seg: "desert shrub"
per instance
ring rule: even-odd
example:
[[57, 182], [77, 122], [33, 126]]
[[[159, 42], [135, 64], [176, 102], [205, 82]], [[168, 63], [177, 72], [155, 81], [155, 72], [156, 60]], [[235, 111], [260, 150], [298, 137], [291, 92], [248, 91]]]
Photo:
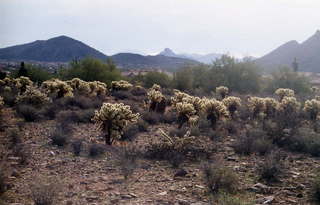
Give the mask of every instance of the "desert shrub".
[[73, 152], [75, 156], [79, 156], [82, 150], [83, 145], [83, 141], [81, 140], [75, 140], [77, 141], [73, 141], [71, 145], [73, 150]]
[[42, 180], [37, 180], [37, 182], [31, 185], [30, 190], [31, 188], [31, 197], [34, 202], [35, 205], [53, 205], [57, 203], [58, 195], [60, 190], [60, 186], [52, 180], [46, 180], [40, 179]]
[[269, 119], [274, 118], [276, 115], [280, 105], [278, 101], [273, 98], [264, 98], [265, 110], [266, 118]]
[[143, 112], [142, 115], [142, 119], [151, 125], [154, 125], [160, 123], [162, 118], [161, 114], [154, 112]]
[[236, 142], [235, 142], [232, 147], [236, 153], [244, 155], [248, 155], [254, 152], [253, 144], [254, 144], [255, 139], [245, 134], [246, 135], [240, 135], [239, 138], [237, 138]]
[[320, 138], [319, 134], [314, 132], [312, 129], [304, 128], [300, 128], [297, 133], [296, 133], [289, 139], [288, 146], [291, 151], [307, 153], [311, 154], [312, 156], [316, 156], [316, 157], [320, 156]]
[[132, 94], [128, 91], [124, 90], [117, 90], [112, 92], [112, 97], [113, 95], [116, 99], [120, 100], [131, 99], [133, 98]]
[[152, 87], [153, 84], [157, 84], [161, 86], [161, 87], [168, 88], [171, 84], [172, 78], [171, 80], [170, 76], [165, 73], [155, 72], [148, 72], [147, 74], [143, 76], [143, 83], [146, 88], [148, 88]]
[[10, 148], [12, 148], [16, 146], [18, 144], [22, 142], [21, 137], [21, 136], [18, 129], [16, 128], [11, 128], [13, 129], [8, 129], [7, 135], [10, 142]]
[[136, 137], [139, 132], [139, 127], [135, 124], [133, 125], [131, 125], [125, 128], [123, 132], [123, 134], [121, 138], [121, 140], [126, 140], [131, 141]]
[[94, 113], [94, 109], [88, 109], [84, 110], [78, 110], [76, 111], [77, 121], [75, 122], [82, 123], [87, 123], [91, 122], [92, 117], [93, 119]]
[[72, 123], [89, 123], [94, 115], [94, 109], [87, 109], [83, 110], [73, 110], [75, 111], [70, 110], [62, 111], [57, 114], [57, 121], [61, 122]]
[[14, 156], [19, 158], [19, 162], [21, 165], [25, 165], [28, 164], [31, 157], [30, 147], [29, 149], [28, 146], [21, 143], [17, 144], [13, 149], [13, 152]]
[[89, 156], [92, 157], [98, 157], [105, 153], [105, 147], [103, 145], [99, 144], [92, 144], [91, 146], [90, 144], [89, 151]]
[[58, 105], [54, 103], [52, 103], [50, 104], [45, 106], [40, 109], [39, 112], [43, 117], [45, 119], [54, 120], [57, 114], [57, 113], [61, 111], [61, 107]]
[[136, 86], [132, 89], [130, 90], [132, 91], [130, 91], [133, 96], [146, 96], [147, 92], [146, 89], [140, 86]]
[[[1, 161], [0, 168], [0, 199], [1, 199], [1, 195], [6, 192], [8, 187], [7, 185], [8, 175], [8, 171], [5, 164], [2, 162]], [[1, 203], [1, 200], [0, 201]]]
[[176, 137], [180, 137], [180, 138], [184, 136], [188, 130], [186, 127], [184, 127], [180, 129], [174, 127], [169, 130], [169, 135], [172, 136]]
[[28, 86], [23, 94], [17, 96], [16, 101], [19, 104], [26, 104], [31, 105], [35, 107], [40, 107], [45, 104], [49, 102], [50, 102], [50, 100], [45, 93], [43, 93], [39, 90], [37, 88]]
[[320, 175], [317, 173], [315, 177], [312, 181], [312, 185], [311, 192], [313, 200], [317, 203], [319, 203], [320, 201]]
[[238, 177], [231, 168], [227, 167], [220, 163], [217, 163], [213, 164], [205, 164], [203, 168], [203, 172], [204, 182], [206, 185], [210, 193], [215, 194], [222, 191], [228, 193], [232, 193], [236, 192], [239, 188], [239, 181]]
[[120, 150], [120, 152], [118, 152], [117, 161], [117, 165], [119, 166], [121, 174], [123, 175], [125, 180], [127, 180], [134, 172], [137, 166], [137, 161], [139, 156], [139, 152], [137, 151], [135, 147], [131, 146], [127, 147], [125, 147]]
[[82, 109], [97, 108], [101, 106], [103, 101], [98, 98], [91, 98], [84, 96], [76, 96], [74, 97], [67, 97], [59, 99], [54, 102], [56, 104], [60, 107], [64, 109], [73, 109], [76, 107]]
[[142, 132], [147, 132], [148, 130], [148, 128], [149, 124], [145, 121], [140, 119], [139, 121], [138, 119], [137, 126], [139, 131]]
[[29, 122], [33, 122], [39, 120], [41, 117], [38, 109], [30, 105], [20, 104], [22, 105], [18, 105], [16, 109], [18, 115], [24, 118], [25, 121]]
[[217, 89], [215, 90], [218, 95], [220, 95], [220, 96], [223, 100], [228, 94], [229, 93], [229, 89], [226, 87], [224, 86], [220, 86], [215, 88]]
[[258, 171], [260, 178], [260, 179], [264, 180], [269, 183], [270, 182], [275, 182], [279, 181], [279, 179], [280, 175], [284, 173], [284, 167], [281, 157], [282, 159], [281, 153], [279, 152], [272, 152], [266, 157], [265, 161], [259, 164]]
[[135, 114], [131, 111], [130, 106], [126, 106], [122, 103], [118, 104], [104, 103], [103, 104], [99, 111], [95, 111], [95, 115], [94, 115], [93, 119], [100, 128], [102, 130], [107, 133], [105, 135], [105, 143], [111, 145], [114, 140], [117, 139], [121, 139], [121, 134], [123, 130], [124, 129], [131, 123], [136, 123], [139, 117], [139, 113]]
[[7, 105], [11, 107], [15, 105], [16, 102], [17, 92], [13, 91], [5, 91], [1, 93], [2, 98], [3, 96], [3, 101], [5, 105]]
[[166, 112], [162, 117], [163, 123], [171, 124], [177, 121], [177, 118], [175, 113], [171, 112]]
[[52, 141], [52, 144], [61, 147], [65, 146], [68, 142], [69, 138], [69, 133], [67, 131], [60, 127], [58, 127], [58, 129], [57, 127], [53, 133], [52, 133], [50, 137]]
[[268, 139], [265, 137], [261, 137], [257, 139], [253, 142], [253, 148], [254, 152], [260, 154], [260, 155], [264, 155], [270, 152], [274, 149], [275, 145], [272, 142], [272, 140]]
[[221, 192], [223, 193], [219, 193], [218, 200], [217, 204], [218, 203], [220, 205], [252, 205], [256, 204], [253, 200], [249, 200], [247, 196], [246, 196], [242, 198], [238, 197], [239, 196], [234, 196], [230, 194], [228, 194]]
[[227, 121], [224, 123], [223, 124], [224, 130], [225, 128], [228, 132], [228, 133], [232, 134], [236, 134], [240, 131], [240, 127], [237, 123], [236, 121], [230, 120], [228, 121]]

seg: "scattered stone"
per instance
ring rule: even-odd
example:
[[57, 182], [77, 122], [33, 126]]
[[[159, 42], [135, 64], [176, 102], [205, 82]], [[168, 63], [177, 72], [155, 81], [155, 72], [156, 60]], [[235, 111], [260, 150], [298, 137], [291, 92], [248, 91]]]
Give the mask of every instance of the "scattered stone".
[[179, 170], [175, 173], [174, 177], [185, 177], [188, 173], [185, 169], [181, 169]]
[[247, 190], [258, 193], [270, 193], [271, 189], [271, 188], [263, 184], [259, 183], [258, 183], [254, 185]]
[[133, 198], [137, 198], [137, 195], [133, 193], [129, 193], [129, 196], [130, 194]]
[[205, 187], [200, 185], [196, 185], [194, 186], [201, 189], [205, 189]]
[[124, 199], [132, 199], [134, 197], [129, 194], [125, 194], [127, 195], [121, 195], [121, 198]]
[[55, 156], [55, 153], [52, 151], [49, 152], [50, 156]]
[[91, 197], [86, 197], [86, 200], [89, 202], [93, 202], [99, 199], [99, 197], [97, 196], [89, 196]]
[[167, 192], [165, 191], [163, 192], [162, 192], [156, 195], [162, 196], [167, 195]]

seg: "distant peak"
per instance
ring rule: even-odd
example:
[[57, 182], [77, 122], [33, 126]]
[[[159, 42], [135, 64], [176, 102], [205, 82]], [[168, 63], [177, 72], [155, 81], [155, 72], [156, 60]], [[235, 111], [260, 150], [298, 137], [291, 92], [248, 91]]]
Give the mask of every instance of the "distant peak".
[[175, 56], [177, 55], [169, 48], [166, 48], [159, 54], [161, 55], [168, 56], [172, 56], [170, 57]]
[[73, 38], [63, 35], [60, 36], [54, 37], [48, 40], [54, 40], [52, 39], [57, 40], [70, 40]]

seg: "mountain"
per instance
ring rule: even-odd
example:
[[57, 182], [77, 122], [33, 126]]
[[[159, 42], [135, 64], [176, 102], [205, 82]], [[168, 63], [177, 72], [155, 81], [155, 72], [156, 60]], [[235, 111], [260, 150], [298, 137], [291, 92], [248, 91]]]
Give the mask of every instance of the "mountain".
[[107, 57], [106, 55], [87, 45], [79, 41], [66, 36], [60, 36], [46, 40], [38, 40], [31, 43], [4, 48], [0, 49], [0, 59], [7, 60], [20, 60], [31, 61], [54, 62], [67, 62], [72, 60], [76, 58], [83, 58], [88, 56], [101, 59], [106, 59]]
[[76, 58], [79, 59], [87, 57], [92, 57], [104, 60], [109, 57], [110, 57], [114, 60], [115, 64], [121, 68], [128, 69], [144, 69], [149, 68], [169, 70], [175, 70], [188, 64], [198, 64], [200, 63], [189, 59], [176, 57], [174, 56], [170, 57], [162, 55], [147, 56], [131, 53], [120, 53], [112, 56], [108, 56], [97, 50], [79, 41], [66, 36], [61, 36], [45, 40], [38, 40], [31, 43], [4, 48], [0, 49], [0, 59], [7, 61], [28, 61], [51, 62], [69, 62]]
[[111, 56], [112, 59], [115, 63], [117, 65], [121, 68], [132, 69], [140, 68], [144, 69], [149, 68], [158, 69], [162, 69], [170, 71], [178, 70], [177, 69], [187, 65], [195, 65], [199, 64], [199, 62], [192, 60], [182, 58], [165, 56], [164, 55], [160, 55], [150, 56], [152, 55], [144, 56], [139, 54], [125, 53], [121, 53]]
[[218, 58], [219, 58], [223, 55], [221, 54], [212, 53], [203, 55], [199, 54], [187, 54], [189, 53], [178, 54], [174, 53], [170, 48], [166, 48], [161, 52], [158, 54], [161, 55], [169, 57], [183, 58], [198, 61], [202, 63], [209, 64], [210, 64]]
[[299, 71], [312, 72], [320, 72], [320, 31], [318, 30], [315, 34], [305, 41], [301, 43], [293, 40], [286, 43], [277, 48], [268, 54], [256, 60], [257, 64], [261, 65], [264, 68], [268, 70], [276, 68], [280, 66], [289, 66], [291, 67], [294, 60], [296, 58], [299, 65]]

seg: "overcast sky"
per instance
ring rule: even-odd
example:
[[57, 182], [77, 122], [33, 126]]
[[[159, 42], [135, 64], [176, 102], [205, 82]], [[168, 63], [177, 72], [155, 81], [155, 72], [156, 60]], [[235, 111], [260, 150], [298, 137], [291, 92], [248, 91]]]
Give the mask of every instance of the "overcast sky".
[[61, 35], [66, 35], [81, 41], [103, 52], [108, 55], [126, 51], [150, 54], [156, 53], [167, 47], [172, 48], [175, 52], [202, 53], [230, 53], [236, 55], [250, 55], [259, 56], [263, 55], [289, 40], [295, 40], [302, 42], [315, 33], [320, 27], [320, 0], [0, 0], [0, 48], [30, 42], [36, 40], [44, 40]]

